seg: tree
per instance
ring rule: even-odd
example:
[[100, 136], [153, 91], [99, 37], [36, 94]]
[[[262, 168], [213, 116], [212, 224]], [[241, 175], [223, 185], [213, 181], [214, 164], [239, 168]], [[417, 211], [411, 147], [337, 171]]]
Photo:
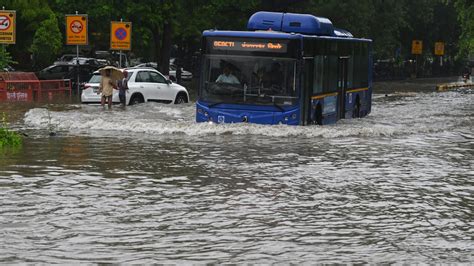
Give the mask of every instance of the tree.
[[46, 1], [42, 0], [31, 0], [27, 1], [21, 0], [6, 0], [4, 4], [7, 10], [17, 10], [16, 32], [17, 40], [16, 44], [11, 46], [9, 49], [13, 57], [19, 64], [18, 68], [23, 69], [32, 69], [31, 59], [30, 61], [31, 56], [29, 52], [29, 48], [33, 42], [33, 38], [37, 29], [39, 28], [40, 22], [48, 19], [52, 11]]
[[30, 46], [29, 50], [33, 55], [34, 61], [34, 65], [41, 68], [50, 64], [57, 56], [60, 52], [62, 47], [62, 39], [60, 31], [59, 32], [58, 22], [55, 15], [51, 12], [49, 19], [42, 21], [34, 36], [32, 45]]
[[373, 41], [374, 51], [376, 59], [389, 59], [401, 56], [401, 52], [402, 44], [400, 38], [401, 29], [405, 24], [405, 12], [403, 3], [399, 1], [373, 1], [373, 12], [368, 24], [370, 28], [369, 31], [369, 36]]
[[459, 50], [458, 57], [463, 58], [470, 56], [474, 61], [474, 3], [470, 0], [456, 0], [454, 5], [458, 13], [458, 21], [460, 22], [462, 31], [460, 36], [459, 43]]

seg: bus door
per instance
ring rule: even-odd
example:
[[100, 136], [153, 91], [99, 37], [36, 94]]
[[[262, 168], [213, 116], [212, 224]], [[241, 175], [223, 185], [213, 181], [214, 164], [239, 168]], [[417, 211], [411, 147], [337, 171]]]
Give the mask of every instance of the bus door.
[[301, 118], [301, 125], [307, 125], [310, 115], [311, 105], [311, 101], [313, 77], [313, 67], [314, 57], [305, 57], [303, 61], [303, 79], [302, 86], [300, 86], [300, 90]]
[[338, 113], [338, 119], [344, 118], [345, 116], [345, 97], [347, 88], [348, 74], [348, 65], [349, 57], [347, 56], [342, 56], [344, 57], [339, 57], [338, 62], [338, 76], [337, 80], [338, 80], [337, 86], [338, 96], [338, 109], [337, 107]]

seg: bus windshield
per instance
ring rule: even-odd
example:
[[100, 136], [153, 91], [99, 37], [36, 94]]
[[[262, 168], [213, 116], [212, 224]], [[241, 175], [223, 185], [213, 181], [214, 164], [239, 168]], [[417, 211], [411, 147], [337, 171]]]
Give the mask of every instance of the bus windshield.
[[297, 104], [298, 99], [296, 88], [296, 60], [288, 58], [245, 56], [213, 55], [208, 55], [204, 57], [203, 70], [200, 89], [200, 99], [214, 104], [223, 103], [252, 104], [261, 105], [268, 105], [285, 106]]

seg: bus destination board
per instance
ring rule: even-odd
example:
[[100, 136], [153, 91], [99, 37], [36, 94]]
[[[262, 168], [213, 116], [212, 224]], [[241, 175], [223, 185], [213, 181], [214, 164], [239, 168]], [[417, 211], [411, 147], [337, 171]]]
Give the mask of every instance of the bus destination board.
[[266, 52], [287, 53], [287, 44], [282, 42], [274, 41], [263, 42], [261, 41], [237, 41], [217, 40], [213, 40], [212, 43], [212, 48], [216, 50], [239, 51], [244, 51], [253, 52], [257, 51], [262, 52]]

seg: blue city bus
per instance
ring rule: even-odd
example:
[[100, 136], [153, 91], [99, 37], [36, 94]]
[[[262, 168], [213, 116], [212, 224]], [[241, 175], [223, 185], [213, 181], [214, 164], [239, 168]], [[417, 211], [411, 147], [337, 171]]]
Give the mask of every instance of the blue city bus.
[[286, 124], [291, 125], [330, 124], [344, 118], [364, 117], [371, 112], [372, 82], [372, 43], [370, 39], [355, 38], [347, 31], [335, 28], [329, 19], [302, 14], [267, 12], [256, 12], [248, 21], [248, 31], [231, 31], [209, 30], [203, 32], [202, 41], [201, 66], [196, 114], [196, 122], [234, 123], [243, 122], [263, 124]]

